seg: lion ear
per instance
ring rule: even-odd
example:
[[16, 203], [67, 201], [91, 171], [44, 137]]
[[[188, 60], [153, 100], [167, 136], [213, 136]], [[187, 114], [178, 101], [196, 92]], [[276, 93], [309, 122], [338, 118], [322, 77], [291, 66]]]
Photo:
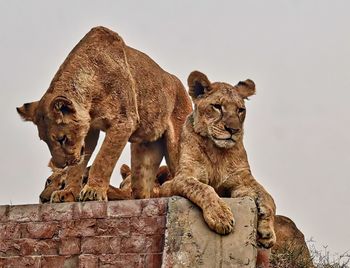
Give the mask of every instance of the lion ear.
[[194, 99], [195, 99], [211, 90], [211, 84], [209, 80], [206, 75], [198, 71], [194, 71], [190, 73], [190, 74], [187, 81], [188, 82], [189, 90], [189, 95]]
[[24, 121], [30, 121], [34, 122], [39, 101], [34, 101], [36, 102], [26, 103], [21, 106], [22, 107], [17, 107], [16, 109], [18, 113]]
[[58, 96], [52, 101], [51, 106], [51, 110], [58, 114], [58, 115], [63, 116], [69, 115], [75, 113], [76, 111], [72, 102], [67, 98], [63, 96]]
[[235, 87], [236, 92], [243, 98], [246, 99], [251, 96], [255, 94], [256, 92], [255, 84], [252, 80], [248, 79], [244, 81], [240, 81]]
[[125, 180], [131, 173], [130, 167], [128, 165], [124, 164], [120, 167], [120, 173], [122, 177], [123, 180]]

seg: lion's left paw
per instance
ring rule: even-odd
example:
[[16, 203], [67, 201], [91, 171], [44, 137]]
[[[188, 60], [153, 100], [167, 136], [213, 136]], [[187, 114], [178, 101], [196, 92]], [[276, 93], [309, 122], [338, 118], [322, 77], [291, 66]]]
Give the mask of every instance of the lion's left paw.
[[73, 192], [69, 190], [57, 190], [52, 193], [50, 201], [52, 203], [57, 203], [70, 202], [74, 202], [76, 201]]
[[272, 247], [275, 244], [276, 240], [276, 236], [274, 231], [273, 225], [273, 224], [267, 221], [263, 221], [259, 223], [258, 222], [257, 237], [258, 235], [257, 240], [258, 246], [262, 247], [267, 249]]
[[205, 209], [203, 209], [203, 216], [210, 229], [214, 230], [216, 233], [224, 235], [228, 234], [232, 232], [235, 224], [235, 222], [232, 211], [231, 210], [227, 204], [220, 199], [215, 202], [213, 202], [209, 208]]
[[82, 201], [106, 201], [108, 200], [107, 195], [107, 190], [101, 187], [95, 187], [87, 185], [85, 185], [81, 191], [80, 193], [79, 200]]

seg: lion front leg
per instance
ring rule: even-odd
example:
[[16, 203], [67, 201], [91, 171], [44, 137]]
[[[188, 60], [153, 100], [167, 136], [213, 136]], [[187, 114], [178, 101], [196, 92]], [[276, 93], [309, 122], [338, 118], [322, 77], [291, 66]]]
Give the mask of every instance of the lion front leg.
[[95, 200], [100, 201], [108, 201], [107, 194], [109, 186], [110, 177], [123, 149], [127, 143], [130, 136], [132, 132], [131, 124], [120, 124], [115, 127], [111, 127], [107, 130], [106, 135], [100, 150], [97, 155], [90, 169], [88, 183], [84, 186], [79, 195], [80, 201], [91, 201]]
[[265, 248], [270, 248], [274, 245], [276, 241], [276, 237], [274, 229], [274, 221], [275, 213], [276, 209], [274, 201], [270, 194], [258, 183], [254, 180], [250, 187], [244, 186], [240, 186], [235, 188], [231, 193], [231, 197], [234, 198], [248, 196], [252, 197], [255, 201], [257, 208], [258, 212], [257, 235], [257, 242], [258, 246]]
[[220, 199], [220, 198], [212, 187], [197, 180], [193, 178], [175, 177], [172, 181], [172, 190], [173, 194], [178, 195], [185, 197], [190, 200], [201, 208], [203, 212], [203, 216], [210, 229], [211, 229], [217, 233], [223, 235], [228, 234], [233, 231], [235, 223], [232, 211], [224, 201]]
[[79, 193], [81, 189], [81, 180], [84, 169], [85, 168], [84, 163], [80, 164], [72, 167], [68, 167], [66, 180], [65, 178], [64, 183], [60, 189], [58, 189], [52, 193], [50, 201], [51, 203], [55, 203], [68, 202], [78, 201]]
[[274, 229], [275, 206], [274, 202], [271, 196], [267, 193], [265, 193], [269, 196], [260, 196], [257, 201], [258, 213], [257, 240], [259, 246], [266, 248], [271, 248], [276, 242], [276, 237]]

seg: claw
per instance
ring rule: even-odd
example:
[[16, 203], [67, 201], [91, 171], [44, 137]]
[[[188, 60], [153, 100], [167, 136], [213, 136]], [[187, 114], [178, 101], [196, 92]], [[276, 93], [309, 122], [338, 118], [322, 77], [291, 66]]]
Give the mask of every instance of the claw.
[[106, 190], [103, 188], [98, 187], [94, 187], [87, 185], [85, 185], [81, 191], [79, 197], [80, 201], [95, 201], [93, 200], [100, 201], [107, 201], [107, 190]]

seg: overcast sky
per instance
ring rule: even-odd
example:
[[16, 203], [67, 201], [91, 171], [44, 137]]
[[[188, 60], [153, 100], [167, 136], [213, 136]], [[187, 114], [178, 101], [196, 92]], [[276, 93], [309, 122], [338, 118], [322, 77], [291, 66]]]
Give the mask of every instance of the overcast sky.
[[[275, 199], [278, 213], [291, 217], [308, 238], [312, 237], [321, 245], [328, 245], [332, 252], [342, 252], [350, 249], [350, 213], [349, 209], [350, 169], [350, 1], [295, 0], [235, 1], [190, 1], [186, 0], [168, 1], [12, 1], [0, 1], [0, 104], [1, 118], [0, 161], [1, 169], [0, 204], [37, 203], [39, 195], [50, 172], [46, 166], [50, 156], [47, 145], [39, 140], [36, 127], [30, 123], [22, 122], [16, 112], [15, 107], [27, 102], [37, 100], [43, 95], [59, 66], [78, 41], [94, 26], [103, 25], [119, 33], [127, 44], [146, 53], [166, 70], [176, 75], [185, 83], [189, 73], [196, 69], [206, 73], [211, 81], [224, 81], [233, 84], [247, 78], [253, 79], [257, 86], [257, 93], [247, 104], [247, 115], [245, 127], [245, 143], [253, 173], [258, 181], [262, 183]], [[119, 166], [123, 163], [129, 163], [129, 148], [125, 149], [113, 175], [112, 184], [119, 184]]]

